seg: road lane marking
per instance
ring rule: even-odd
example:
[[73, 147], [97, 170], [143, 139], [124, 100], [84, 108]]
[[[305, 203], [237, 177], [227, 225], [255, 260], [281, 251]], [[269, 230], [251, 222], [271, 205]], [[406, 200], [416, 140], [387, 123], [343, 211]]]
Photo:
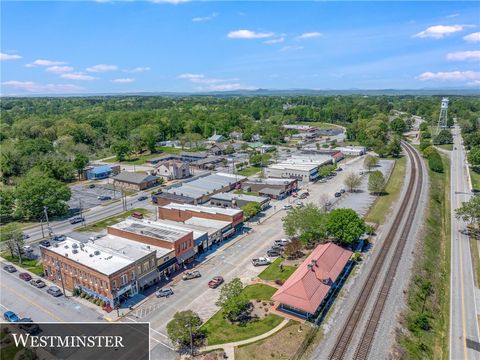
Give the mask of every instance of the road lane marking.
[[150, 328], [150, 330], [168, 339], [168, 336], [167, 336], [160, 332], [152, 328]]
[[[22, 294], [14, 290], [10, 287], [8, 289], [24, 300], [32, 305], [37, 308], [49, 315], [53, 318], [60, 322], [64, 322], [65, 320], [61, 318], [54, 314], [50, 311], [44, 307], [32, 301]], [[6, 286], [2, 284], [1, 287], [6, 288], [8, 288]]]

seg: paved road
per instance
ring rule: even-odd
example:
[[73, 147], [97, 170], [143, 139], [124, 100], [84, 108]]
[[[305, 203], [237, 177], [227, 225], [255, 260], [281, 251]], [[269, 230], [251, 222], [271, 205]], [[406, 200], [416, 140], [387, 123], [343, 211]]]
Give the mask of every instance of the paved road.
[[87, 322], [100, 321], [104, 318], [100, 313], [88, 307], [81, 304], [70, 298], [60, 297], [55, 298], [45, 292], [48, 286], [42, 289], [38, 289], [18, 277], [18, 272], [10, 274], [3, 270], [3, 261], [0, 276], [1, 280], [0, 287], [0, 306], [2, 313], [8, 310], [14, 311], [21, 317], [31, 317], [34, 321], [49, 322]]
[[[122, 212], [124, 211], [120, 200], [106, 205], [101, 205], [94, 208], [84, 214], [85, 222], [87, 225]], [[73, 231], [73, 229], [82, 225], [80, 224], [71, 225], [67, 219], [62, 221], [54, 221], [50, 223], [54, 234], [66, 234]], [[140, 192], [140, 193], [127, 197], [128, 210], [137, 207], [149, 207], [153, 209], [153, 206], [149, 204], [148, 200], [138, 201], [138, 197], [145, 195], [150, 197], [148, 193]], [[43, 238], [41, 227], [40, 226], [23, 231], [31, 237], [25, 243], [33, 243]], [[47, 238], [48, 236], [48, 231], [45, 225], [44, 227], [44, 233]]]
[[466, 229], [466, 222], [455, 219], [455, 209], [461, 206], [462, 202], [468, 201], [472, 196], [467, 176], [465, 154], [462, 144], [459, 128], [456, 124], [453, 131], [454, 137], [454, 149], [451, 154], [451, 240], [451, 292], [450, 297], [451, 301], [450, 316], [450, 359], [480, 359], [480, 351], [478, 321], [479, 312], [476, 306], [475, 288], [469, 240], [468, 236], [460, 232]]

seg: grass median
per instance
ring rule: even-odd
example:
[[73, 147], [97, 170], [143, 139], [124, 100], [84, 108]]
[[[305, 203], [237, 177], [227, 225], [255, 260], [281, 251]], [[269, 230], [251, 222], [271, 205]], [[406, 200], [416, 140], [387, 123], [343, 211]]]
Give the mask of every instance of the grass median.
[[98, 232], [110, 226], [122, 221], [131, 216], [133, 212], [138, 212], [143, 214], [145, 217], [149, 212], [148, 210], [141, 208], [136, 208], [107, 218], [99, 221], [95, 223], [84, 226], [80, 226], [74, 230], [76, 231], [83, 232]]
[[12, 257], [12, 255], [5, 252], [0, 255], [6, 260], [14, 264], [39, 276], [43, 275], [44, 271], [41, 260], [34, 259], [32, 260], [26, 259], [22, 259], [22, 263], [20, 265], [19, 258], [16, 256]]
[[278, 280], [284, 281], [288, 279], [293, 273], [297, 268], [293, 266], [286, 266], [280, 267], [283, 261], [283, 259], [279, 257], [262, 272], [259, 276], [260, 279], [273, 281]]
[[402, 313], [401, 323], [405, 330], [399, 334], [397, 339], [399, 346], [399, 358], [424, 359], [448, 359], [449, 315], [450, 293], [450, 231], [451, 227], [450, 204], [450, 172], [449, 159], [443, 156], [445, 174], [429, 171], [430, 185], [428, 212], [423, 240], [420, 244], [420, 249], [416, 254], [412, 271], [413, 275], [408, 289], [406, 310]]
[[378, 225], [383, 224], [389, 212], [391, 206], [399, 196], [401, 188], [405, 178], [406, 166], [406, 157], [401, 157], [395, 161], [395, 164], [387, 183], [385, 190], [386, 195], [378, 196], [368, 213], [365, 220], [371, 223], [375, 223]]
[[[202, 326], [206, 332], [208, 339], [208, 345], [213, 345], [239, 341], [248, 339], [265, 333], [276, 327], [282, 322], [283, 318], [274, 314], [270, 314], [258, 320], [253, 320], [249, 321], [244, 324], [235, 324], [224, 318], [222, 310], [220, 310]], [[277, 289], [263, 284], [254, 284], [244, 288], [243, 293], [248, 299], [252, 300], [269, 301]]]
[[244, 176], [251, 176], [260, 172], [262, 168], [257, 166], [251, 166], [238, 171], [237, 170], [237, 174]]

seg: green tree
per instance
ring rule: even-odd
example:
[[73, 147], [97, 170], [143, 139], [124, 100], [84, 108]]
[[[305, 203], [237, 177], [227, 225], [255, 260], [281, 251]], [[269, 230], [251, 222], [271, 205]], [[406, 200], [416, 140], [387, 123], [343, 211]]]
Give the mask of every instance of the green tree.
[[50, 177], [44, 173], [36, 170], [32, 170], [20, 181], [15, 191], [17, 202], [17, 207], [16, 209], [18, 216], [26, 220], [39, 220], [43, 217], [44, 206], [47, 206], [49, 215], [56, 216], [67, 214], [68, 206], [67, 202], [71, 196], [71, 192], [68, 186], [57, 180]]
[[428, 124], [425, 122], [421, 122], [419, 126], [419, 130], [422, 131], [428, 131]]
[[472, 166], [476, 167], [480, 166], [480, 147], [478, 146], [474, 147], [469, 151], [469, 152], [467, 157], [468, 161]]
[[261, 206], [260, 204], [255, 202], [252, 202], [245, 205], [241, 208], [243, 212], [245, 218], [248, 219], [254, 216], [260, 212], [261, 210]]
[[368, 183], [368, 189], [371, 193], [375, 194], [379, 194], [383, 193], [385, 189], [386, 183], [385, 179], [381, 171], [377, 170], [370, 173]]
[[403, 133], [407, 130], [407, 126], [405, 122], [405, 121], [400, 118], [394, 118], [390, 123], [390, 127], [392, 131], [398, 134], [402, 134]]
[[[205, 332], [201, 329], [202, 321], [197, 313], [190, 310], [175, 312], [172, 320], [167, 325], [167, 333], [170, 340], [181, 350], [191, 349], [190, 347], [196, 348], [203, 345], [205, 337]], [[195, 352], [194, 348], [192, 352]]]
[[243, 289], [243, 285], [240, 279], [238, 278], [234, 278], [229, 282], [223, 285], [220, 290], [220, 294], [218, 299], [216, 303], [217, 306], [222, 307], [226, 304], [229, 299], [240, 296], [242, 293]]
[[402, 151], [400, 138], [397, 136], [393, 136], [395, 137], [392, 137], [387, 146], [387, 150], [390, 155], [394, 157], [398, 157]]
[[435, 144], [449, 144], [453, 143], [453, 137], [450, 130], [444, 129], [443, 128], [435, 138], [433, 142]]
[[23, 234], [19, 227], [16, 223], [12, 223], [5, 225], [0, 233], [0, 241], [6, 245], [12, 257], [18, 257], [21, 264], [22, 262], [22, 250], [24, 243]]
[[158, 140], [159, 134], [159, 130], [157, 126], [148, 124], [146, 125], [141, 126], [139, 130], [140, 140], [143, 146], [144, 146], [152, 153], [156, 152], [156, 144]]
[[371, 169], [377, 166], [379, 162], [379, 158], [373, 155], [367, 155], [364, 160], [364, 167], [368, 169], [368, 171], [371, 171]]
[[325, 177], [330, 175], [336, 168], [336, 164], [331, 164], [329, 165], [324, 165], [319, 167], [318, 172], [320, 177]]
[[73, 161], [73, 165], [75, 169], [77, 172], [78, 179], [80, 179], [84, 168], [88, 165], [89, 161], [88, 157], [85, 155], [81, 153], [77, 153]]
[[336, 239], [339, 243], [349, 245], [358, 240], [361, 235], [365, 232], [366, 226], [364, 221], [353, 209], [335, 209], [328, 214], [325, 226], [328, 234]]
[[358, 175], [352, 172], [347, 175], [344, 181], [344, 184], [348, 187], [350, 192], [352, 192], [361, 185], [361, 177]]
[[428, 159], [432, 153], [433, 153], [437, 151], [433, 146], [429, 146], [424, 149], [423, 148], [422, 154], [424, 158]]
[[245, 311], [251, 302], [243, 295], [233, 297], [229, 298], [223, 305], [222, 308], [223, 316], [227, 319], [232, 322], [237, 321]]
[[429, 166], [430, 169], [435, 172], [442, 173], [444, 169], [443, 164], [443, 162], [439, 153], [437, 152], [439, 151], [434, 151], [436, 152], [432, 152], [428, 158], [428, 162]]
[[117, 140], [116, 142], [112, 144], [112, 150], [116, 156], [117, 160], [120, 161], [124, 161], [131, 151], [131, 147], [129, 142], [126, 140]]
[[288, 212], [286, 216], [283, 219], [283, 226], [286, 234], [290, 237], [299, 237], [303, 243], [313, 243], [322, 240], [325, 236], [325, 222], [326, 214], [318, 207], [311, 203], [309, 203], [301, 208], [295, 208]]
[[15, 194], [13, 189], [7, 188], [0, 188], [0, 219], [1, 223], [11, 220], [14, 214], [15, 206]]
[[474, 223], [472, 224], [478, 225], [480, 218], [480, 196], [474, 196], [467, 202], [463, 202], [461, 207], [456, 210], [456, 218], [462, 218], [463, 221]]

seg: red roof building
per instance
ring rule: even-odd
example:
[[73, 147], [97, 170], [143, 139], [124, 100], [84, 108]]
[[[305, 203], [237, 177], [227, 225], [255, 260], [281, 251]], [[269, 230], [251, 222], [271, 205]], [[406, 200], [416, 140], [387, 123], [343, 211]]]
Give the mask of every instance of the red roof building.
[[331, 242], [317, 246], [315, 249], [273, 296], [272, 299], [280, 303], [279, 310], [294, 314], [303, 318], [308, 318], [315, 314], [321, 304], [334, 285], [352, 256], [352, 252], [341, 247]]

